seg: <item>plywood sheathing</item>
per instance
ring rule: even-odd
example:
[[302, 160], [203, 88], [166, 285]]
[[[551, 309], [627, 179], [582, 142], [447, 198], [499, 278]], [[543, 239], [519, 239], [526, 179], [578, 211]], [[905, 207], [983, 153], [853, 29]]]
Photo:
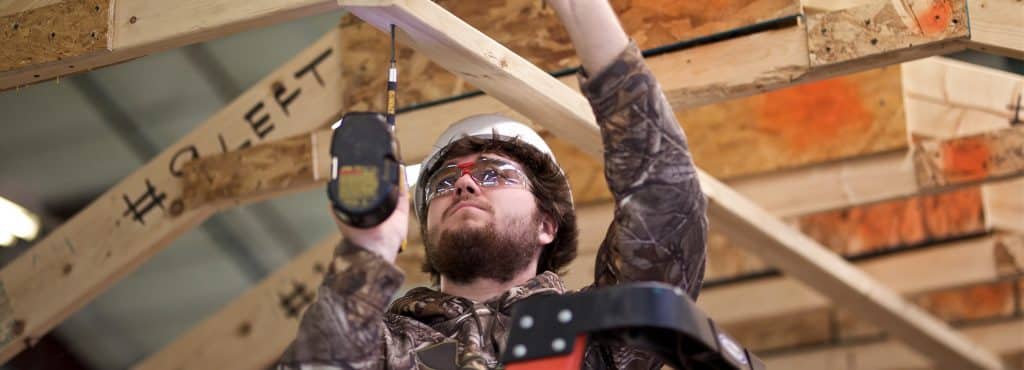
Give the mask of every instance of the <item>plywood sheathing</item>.
[[[27, 66], [36, 65], [108, 50], [109, 8], [110, 0], [68, 0], [18, 13], [0, 16], [0, 58], [0, 73]], [[74, 65], [69, 65], [68, 69], [75, 69]]]
[[811, 67], [835, 64], [938, 41], [957, 37], [966, 38], [969, 34], [966, 15], [966, 0], [901, 0], [897, 1], [877, 1], [847, 9], [815, 14], [807, 16], [808, 45]]

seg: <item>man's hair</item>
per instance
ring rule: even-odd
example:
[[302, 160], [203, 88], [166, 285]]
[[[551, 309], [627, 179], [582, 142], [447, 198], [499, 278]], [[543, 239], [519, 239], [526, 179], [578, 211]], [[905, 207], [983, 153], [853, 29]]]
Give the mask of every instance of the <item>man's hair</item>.
[[[448, 145], [431, 168], [424, 172], [424, 177], [432, 174], [450, 159], [471, 154], [493, 153], [506, 156], [521, 164], [530, 181], [530, 190], [534, 197], [538, 211], [548, 216], [557, 226], [557, 231], [553, 240], [543, 248], [538, 260], [536, 274], [540, 274], [546, 271], [564, 274], [564, 268], [575, 259], [577, 252], [578, 229], [569, 186], [559, 167], [544, 153], [518, 140], [509, 141], [467, 136]], [[439, 284], [439, 272], [425, 260], [422, 267], [423, 272], [429, 273], [434, 283]], [[422, 240], [427, 240], [426, 208], [419, 216]]]

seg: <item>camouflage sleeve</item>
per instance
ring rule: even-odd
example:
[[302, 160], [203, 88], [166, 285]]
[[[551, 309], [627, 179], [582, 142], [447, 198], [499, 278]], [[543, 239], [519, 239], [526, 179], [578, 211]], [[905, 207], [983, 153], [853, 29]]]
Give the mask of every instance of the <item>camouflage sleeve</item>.
[[386, 308], [392, 296], [402, 284], [404, 276], [400, 270], [374, 253], [344, 241], [336, 249], [331, 267], [318, 291], [317, 298], [303, 315], [296, 338], [285, 352], [278, 365], [278, 369], [301, 369], [306, 368], [329, 369], [385, 369], [387, 362], [387, 329], [384, 323]]
[[699, 185], [697, 173], [688, 149], [687, 140], [653, 74], [647, 67], [635, 43], [631, 43], [608, 68], [591, 78], [581, 75], [581, 89], [590, 102], [601, 130], [604, 146], [605, 176], [616, 203], [615, 216], [596, 258], [595, 283], [597, 287], [625, 282], [658, 281], [681, 287], [696, 300], [703, 278], [705, 264], [707, 223], [705, 212], [707, 204]]

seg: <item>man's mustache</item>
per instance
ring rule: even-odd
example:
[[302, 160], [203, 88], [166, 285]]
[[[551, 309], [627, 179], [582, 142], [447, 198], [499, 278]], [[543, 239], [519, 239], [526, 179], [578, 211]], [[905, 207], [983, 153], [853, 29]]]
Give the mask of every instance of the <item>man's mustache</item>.
[[492, 211], [492, 207], [485, 203], [467, 199], [465, 200], [457, 201], [451, 205], [443, 212], [442, 217], [443, 219], [447, 219], [457, 208], [464, 206], [470, 206], [475, 207], [489, 213], [493, 212]]

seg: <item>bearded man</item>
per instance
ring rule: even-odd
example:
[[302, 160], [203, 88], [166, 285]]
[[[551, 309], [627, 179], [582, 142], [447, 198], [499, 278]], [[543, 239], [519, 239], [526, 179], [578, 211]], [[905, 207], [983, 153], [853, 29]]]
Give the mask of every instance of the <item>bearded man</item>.
[[[510, 308], [527, 297], [544, 294], [562, 294], [567, 292], [559, 275], [575, 257], [578, 230], [569, 184], [550, 150], [538, 134], [524, 124], [496, 115], [479, 115], [454, 123], [438, 140], [431, 155], [423, 162], [413, 198], [427, 257], [423, 268], [434, 277], [434, 288], [414, 288], [388, 306], [405, 277], [393, 263], [407, 232], [409, 194], [403, 193], [396, 212], [381, 225], [363, 230], [338, 223], [344, 238], [334, 254], [334, 268], [325, 277], [316, 300], [303, 316], [297, 337], [278, 364], [281, 369], [495, 369], [508, 337]], [[707, 225], [704, 200], [683, 131], [635, 44], [629, 40], [606, 0], [547, 0], [565, 25], [581, 60], [580, 87], [593, 108], [603, 138], [606, 178], [615, 201], [615, 217], [598, 252], [593, 288], [630, 282], [657, 281], [680, 287], [696, 300], [703, 276]], [[596, 341], [587, 346], [583, 365], [589, 369], [659, 369], [663, 363], [651, 353], [621, 344]]]

